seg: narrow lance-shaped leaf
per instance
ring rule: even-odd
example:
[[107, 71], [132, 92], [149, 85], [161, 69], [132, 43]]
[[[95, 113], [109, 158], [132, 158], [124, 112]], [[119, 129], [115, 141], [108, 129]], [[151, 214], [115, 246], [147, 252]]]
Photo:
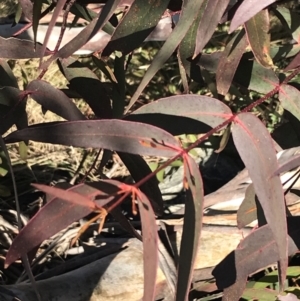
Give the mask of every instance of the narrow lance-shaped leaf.
[[[9, 153], [3, 138], [1, 135], [0, 140], [0, 146], [2, 150], [5, 155], [8, 165], [12, 182], [15, 201], [17, 217], [17, 223], [18, 229], [20, 232], [22, 227], [21, 216], [21, 212], [19, 200], [18, 195], [17, 185]], [[41, 298], [37, 288], [36, 282], [33, 276], [33, 274], [30, 266], [29, 259], [27, 254], [21, 254], [22, 263], [35, 293], [38, 300], [41, 301]], [[4, 263], [4, 269], [5, 267], [5, 261]], [[6, 253], [6, 257], [7, 259], [7, 255]]]
[[207, 6], [206, 4], [205, 10], [201, 19], [198, 26], [197, 35], [194, 54], [193, 57], [194, 58], [199, 54], [200, 54], [204, 47], [208, 42], [211, 38], [227, 7], [230, 0], [216, 0], [212, 1], [207, 1]]
[[[1, 59], [0, 60], [0, 87], [3, 86], [11, 86], [15, 88], [18, 88], [18, 85], [17, 80], [12, 71], [9, 65], [5, 60]], [[1, 99], [0, 101], [1, 103]]]
[[294, 12], [294, 11], [282, 6], [277, 6], [276, 9], [282, 16], [284, 19], [288, 27], [289, 32], [292, 34], [294, 40], [299, 44], [300, 42], [300, 22], [298, 13]]
[[[246, 285], [247, 276], [279, 260], [279, 255], [276, 246], [272, 231], [269, 225], [265, 225], [248, 235], [239, 245], [235, 251], [230, 254], [221, 262], [216, 266], [212, 273], [216, 278], [218, 289], [223, 290], [224, 288], [224, 300], [236, 301], [240, 300]], [[289, 236], [287, 236], [288, 244], [288, 255], [293, 255], [299, 250], [299, 217], [288, 218], [289, 230]], [[224, 277], [224, 271], [226, 271], [226, 277]]]
[[[7, 39], [0, 37], [0, 57], [6, 59], [18, 59], [39, 58], [41, 54], [42, 45], [38, 44], [37, 44], [35, 49], [33, 41], [19, 40], [21, 39], [11, 38]], [[46, 50], [44, 55], [48, 55], [52, 53], [49, 51], [50, 50]]]
[[299, 52], [290, 63], [284, 70], [284, 71], [288, 71], [296, 68], [299, 66], [300, 66], [300, 52]]
[[[246, 60], [242, 59], [234, 77], [234, 82], [236, 82], [242, 86], [251, 90], [264, 94], [268, 93], [274, 89], [279, 85], [279, 80], [276, 74], [272, 69], [268, 69], [263, 67], [255, 61], [251, 61], [248, 57]], [[251, 73], [245, 74], [245, 69], [252, 69]]]
[[137, 191], [138, 205], [141, 218], [142, 226], [143, 251], [144, 267], [144, 293], [143, 300], [148, 301], [154, 301], [155, 299], [156, 278], [157, 274], [158, 262], [158, 238], [156, 221], [153, 209], [150, 202], [146, 196], [141, 191]]
[[46, 109], [53, 112], [58, 115], [68, 120], [85, 120], [85, 117], [71, 100], [61, 91], [55, 88], [50, 84], [45, 81], [39, 80], [32, 80], [27, 87], [27, 91], [29, 91], [32, 98]]
[[2, 107], [0, 111], [0, 117], [2, 117], [0, 123], [0, 132], [2, 136], [12, 125], [16, 124], [19, 129], [27, 127], [28, 121], [26, 111], [26, 104], [27, 98], [26, 94], [22, 95], [22, 91], [18, 89], [13, 87], [8, 86], [0, 89], [0, 96], [2, 104], [6, 104], [0, 107]]
[[[300, 65], [300, 55], [299, 51], [300, 47], [300, 22], [298, 13], [290, 9], [286, 8], [282, 6], [277, 6], [276, 9], [280, 14], [283, 17], [284, 21], [282, 22], [284, 27], [292, 36], [296, 44], [293, 44], [293, 46], [292, 50], [289, 54], [289, 56], [294, 56], [296, 53], [296, 55], [284, 70], [284, 71], [288, 71], [297, 67]], [[290, 47], [290, 45], [287, 46]]]
[[[37, 34], [39, 22], [41, 16], [42, 4], [42, 0], [37, 0], [33, 2], [33, 8], [32, 6], [33, 13], [31, 17], [32, 17], [32, 26], [34, 39], [34, 43], [36, 46]], [[42, 48], [41, 55], [43, 55], [45, 53], [46, 47], [48, 45], [43, 45]]]
[[[113, 93], [111, 97], [112, 98], [113, 116], [115, 118], [121, 118], [123, 117], [124, 109], [126, 105], [126, 82], [125, 59], [125, 55], [120, 56], [122, 57], [115, 57], [114, 62], [114, 73], [112, 74], [115, 81], [112, 82], [113, 86]], [[108, 69], [104, 69], [108, 72], [105, 73], [108, 73], [110, 71]]]
[[178, 52], [179, 58], [181, 62], [184, 67], [186, 73], [189, 77], [198, 82], [201, 82], [201, 75], [199, 66], [196, 65], [197, 59], [193, 60], [192, 59], [195, 49], [195, 45], [196, 43], [198, 26], [200, 21], [203, 16], [208, 0], [205, 0], [202, 5], [196, 18], [190, 28], [181, 42], [178, 48]]
[[71, 6], [70, 12], [74, 14], [77, 18], [81, 18], [89, 22], [90, 22], [95, 18], [97, 17], [97, 13], [94, 11], [90, 9], [83, 4], [76, 2]]
[[250, 224], [252, 222], [257, 219], [257, 211], [255, 199], [255, 193], [254, 189], [253, 184], [250, 184], [247, 188], [245, 193], [245, 197], [237, 212], [237, 225], [239, 229], [241, 229], [246, 226]]
[[177, 154], [182, 149], [177, 140], [169, 133], [153, 126], [145, 124], [120, 120], [85, 120], [83, 121], [57, 122], [34, 125], [22, 130], [13, 132], [6, 137], [6, 143], [11, 143], [26, 140], [30, 140], [48, 143], [66, 145], [71, 145], [75, 147], [83, 147], [102, 148], [142, 155], [159, 156], [171, 157]]
[[168, 6], [169, 0], [150, 0], [146, 1], [142, 0], [135, 0], [129, 8], [127, 12], [118, 25], [110, 41], [104, 50], [103, 53], [104, 56], [108, 56], [114, 51], [120, 51], [124, 54], [127, 54], [140, 46], [147, 37], [155, 27]]
[[188, 300], [188, 296], [195, 259], [201, 234], [204, 198], [204, 194], [201, 175], [200, 174], [198, 164], [188, 155], [184, 155], [184, 166], [185, 174], [184, 183], [186, 191], [186, 196], [184, 220], [179, 260], [177, 288], [176, 295], [176, 301]]
[[278, 169], [273, 173], [277, 175], [278, 175], [283, 172], [288, 171], [289, 171], [300, 166], [300, 155], [297, 155], [284, 163], [280, 165], [279, 165]]
[[74, 58], [70, 57], [71, 58], [63, 59], [58, 61], [59, 67], [61, 71], [69, 82], [71, 89], [79, 93], [89, 105], [95, 114], [99, 118], [112, 118], [112, 111], [110, 98], [108, 97], [107, 92], [103, 84], [94, 72], [84, 65]]
[[175, 135], [186, 133], [195, 133], [206, 132], [210, 127], [214, 128], [232, 116], [232, 113], [229, 107], [217, 99], [205, 96], [193, 95], [182, 95], [178, 96], [172, 96], [167, 98], [163, 98], [143, 106], [124, 118], [126, 119], [148, 123], [162, 128]]
[[42, 68], [45, 69], [49, 66], [51, 62], [58, 58], [67, 58], [84, 45], [106, 24], [113, 14], [121, 0], [108, 0], [101, 11], [98, 18], [96, 18], [92, 21], [74, 38], [60, 49], [57, 53], [53, 55], [51, 59], [42, 64]]
[[231, 136], [231, 124], [229, 124], [226, 128], [223, 134], [222, 133], [222, 137], [220, 141], [218, 149], [217, 149], [213, 152], [217, 153], [221, 153], [224, 150], [228, 143]]
[[226, 46], [226, 47], [221, 56], [218, 66], [216, 74], [216, 80], [218, 93], [225, 95], [228, 91], [232, 82], [235, 73], [242, 56], [247, 46], [247, 41], [244, 30], [242, 30], [235, 35]]
[[292, 114], [299, 120], [300, 120], [300, 93], [298, 89], [290, 85], [282, 85], [280, 86], [279, 95], [279, 99], [284, 109], [288, 111]]
[[[62, 11], [64, 6], [67, 1], [68, 0], [58, 0], [57, 2], [49, 24], [48, 27], [43, 43], [42, 50], [41, 49], [40, 64], [41, 64], [50, 36], [54, 26], [55, 26], [56, 21], [59, 16], [60, 12]], [[39, 0], [37, 1], [41, 2], [43, 1]]]
[[244, 0], [239, 7], [236, 12], [231, 22], [230, 28], [229, 31], [231, 33], [235, 30], [241, 25], [247, 21], [269, 5], [275, 2], [277, 0], [263, 0], [265, 1], [257, 0]]
[[[87, 196], [83, 196], [76, 192], [77, 187], [73, 187], [67, 191], [58, 188], [35, 184], [34, 186], [43, 191], [56, 196], [53, 200], [45, 205], [29, 222], [20, 232], [13, 242], [7, 254], [5, 264], [6, 268], [8, 266], [21, 256], [27, 253], [46, 239], [68, 226], [73, 222], [87, 215], [97, 209], [99, 207]], [[88, 193], [94, 192], [96, 190], [92, 188]]]
[[268, 10], [262, 10], [249, 20], [245, 23], [245, 27], [247, 38], [253, 53], [257, 61], [261, 65], [266, 68], [270, 68], [274, 65], [270, 56], [270, 42], [269, 23], [270, 23]]
[[120, 189], [121, 182], [110, 180], [104, 180], [106, 181], [95, 182], [88, 185], [84, 184], [80, 184], [72, 187], [66, 190], [39, 184], [34, 184], [35, 187], [51, 196], [50, 200], [40, 210], [20, 232], [13, 242], [6, 257], [5, 265], [8, 266], [23, 254], [27, 254], [32, 249], [46, 239], [60, 231], [81, 218], [102, 207], [106, 204], [114, 200], [116, 191], [117, 193]]
[[288, 263], [287, 252], [287, 233], [286, 216], [283, 191], [279, 176], [274, 176], [274, 172], [278, 166], [276, 154], [273, 145], [271, 137], [268, 131], [259, 119], [250, 113], [242, 113], [237, 116], [232, 131], [234, 142], [240, 155], [248, 170], [254, 186], [256, 194], [263, 209], [267, 222], [272, 230], [279, 254], [279, 261], [281, 272], [280, 277], [281, 289], [286, 276], [286, 271]]
[[[138, 182], [151, 173], [151, 169], [146, 162], [141, 156], [129, 154], [118, 152], [118, 154], [128, 170], [130, 174], [136, 183]], [[161, 216], [163, 215], [163, 211], [164, 205], [161, 192], [159, 188], [157, 178], [153, 177], [145, 183], [139, 187], [140, 189], [149, 199], [156, 215]]]
[[[259, 299], [264, 300], [271, 300], [290, 301], [294, 301], [291, 299], [286, 299], [284, 298], [288, 296], [284, 296], [282, 300], [280, 296], [279, 296], [278, 295], [278, 292], [276, 290], [272, 290], [268, 288], [265, 288], [256, 287], [252, 288], [246, 288], [243, 293], [242, 298], [242, 299], [251, 300]], [[293, 300], [296, 301], [299, 299], [297, 298]], [[261, 280], [262, 279], [258, 280], [261, 281]], [[278, 296], [279, 297], [278, 299], [277, 296]]]
[[132, 97], [128, 105], [125, 113], [129, 111], [129, 110], [134, 104], [143, 90], [151, 80], [156, 73], [163, 65], [169, 57], [170, 57], [186, 34], [200, 10], [202, 6], [204, 0], [190, 1], [184, 0], [180, 18], [178, 23], [169, 37], [156, 56], [148, 69], [136, 91]]

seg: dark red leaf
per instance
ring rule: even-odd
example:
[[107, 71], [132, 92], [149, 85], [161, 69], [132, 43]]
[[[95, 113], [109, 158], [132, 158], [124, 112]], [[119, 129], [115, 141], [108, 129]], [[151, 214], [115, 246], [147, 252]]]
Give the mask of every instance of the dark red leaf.
[[285, 205], [282, 185], [279, 176], [274, 176], [274, 172], [278, 167], [277, 159], [271, 136], [266, 128], [259, 119], [250, 113], [242, 113], [237, 116], [232, 131], [234, 142], [241, 157], [248, 171], [253, 183], [256, 194], [263, 209], [267, 222], [272, 230], [279, 254], [281, 270], [280, 279], [282, 285], [285, 279], [288, 262], [287, 253], [287, 231]]
[[[68, 226], [73, 222], [85, 216], [99, 208], [88, 196], [84, 196], [76, 192], [78, 187], [82, 186], [83, 184], [76, 187], [73, 187], [66, 191], [58, 188], [35, 184], [35, 187], [45, 192], [57, 196], [44, 206], [29, 222], [20, 232], [13, 242], [7, 254], [5, 264], [6, 268], [8, 266], [21, 256], [26, 254], [35, 247], [39, 245], [43, 241]], [[89, 188], [88, 194], [96, 192], [94, 188]]]
[[[118, 154], [130, 173], [130, 174], [136, 183], [143, 179], [152, 172], [149, 166], [146, 162], [141, 156], [119, 152]], [[148, 197], [150, 201], [154, 211], [156, 215], [161, 216], [163, 215], [163, 210], [164, 206], [161, 192], [158, 186], [158, 181], [156, 177], [152, 177], [152, 178], [138, 188]]]
[[[126, 119], [144, 122], [152, 124], [164, 129], [174, 134], [185, 133], [199, 133], [208, 129], [207, 125], [210, 127], [215, 127], [232, 116], [232, 113], [229, 107], [217, 99], [205, 96], [193, 95], [181, 95], [179, 96], [172, 96], [167, 98], [163, 98], [143, 106], [126, 117]], [[206, 125], [205, 127], [201, 126], [201, 123]], [[197, 123], [192, 122], [193, 120], [198, 121]]]
[[154, 301], [155, 299], [156, 278], [157, 274], [158, 262], [158, 240], [156, 220], [151, 204], [145, 194], [140, 191], [137, 192], [138, 201], [138, 205], [141, 218], [142, 226], [143, 251], [144, 267], [144, 293], [143, 300], [148, 301]]
[[[6, 59], [22, 59], [35, 58], [39, 58], [41, 54], [41, 45], [39, 44], [36, 45], [36, 50], [35, 50], [33, 41], [22, 40], [14, 38], [9, 38], [7, 39], [0, 37], [0, 57]], [[47, 55], [51, 54], [50, 50], [46, 50], [45, 55]]]
[[121, 226], [131, 235], [142, 241], [142, 237], [139, 233], [133, 226], [131, 223], [123, 213], [121, 208], [119, 207], [117, 207], [113, 209], [110, 213], [115, 220], [118, 221]]
[[178, 269], [178, 275], [176, 297], [176, 301], [187, 300], [193, 271], [194, 263], [198, 248], [202, 227], [202, 222], [204, 199], [204, 194], [201, 175], [200, 174], [198, 165], [190, 156], [186, 155], [184, 158], [184, 168], [185, 174], [184, 183], [186, 190], [186, 196], [185, 209], [182, 238], [181, 242]]
[[[218, 289], [224, 289], [224, 300], [234, 301], [239, 299], [242, 295], [246, 285], [247, 276], [258, 270], [276, 262], [280, 258], [272, 230], [269, 225], [265, 225], [252, 232], [241, 242], [235, 251], [230, 254], [221, 262], [215, 268], [212, 273], [216, 278]], [[300, 246], [299, 235], [299, 217], [290, 217], [288, 220], [289, 231], [288, 242], [288, 255], [290, 256], [295, 254], [298, 250]], [[224, 271], [226, 271], [226, 277], [224, 277]]]
[[71, 145], [75, 147], [83, 147], [102, 148], [131, 153], [135, 154], [155, 156], [171, 157], [177, 154], [181, 147], [178, 141], [170, 134], [156, 127], [150, 125], [139, 123], [120, 120], [87, 120], [83, 121], [58, 122], [47, 123], [31, 126], [25, 129], [11, 133], [6, 138], [6, 142], [9, 143], [25, 140], [30, 140], [54, 144]]
[[206, 7], [206, 2], [204, 2], [199, 12], [197, 17], [184, 37], [180, 44], [178, 48], [178, 53], [179, 65], [180, 67], [181, 63], [184, 68], [186, 73], [189, 77], [197, 82], [201, 82], [202, 78], [199, 66], [196, 65], [198, 58], [193, 60], [192, 58], [194, 54], [197, 35], [198, 26]]

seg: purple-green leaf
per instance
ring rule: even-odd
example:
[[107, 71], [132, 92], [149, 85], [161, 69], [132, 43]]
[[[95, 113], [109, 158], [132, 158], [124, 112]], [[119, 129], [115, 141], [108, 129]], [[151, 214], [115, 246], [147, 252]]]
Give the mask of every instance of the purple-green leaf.
[[282, 85], [280, 86], [279, 95], [279, 99], [283, 108], [288, 111], [292, 114], [299, 120], [300, 120], [300, 93], [298, 89], [290, 85]]
[[71, 100], [61, 91], [55, 88], [47, 82], [42, 80], [32, 80], [27, 87], [27, 91], [29, 91], [32, 98], [46, 109], [53, 112], [58, 115], [66, 119], [71, 121], [78, 120], [85, 120], [85, 117]]
[[274, 176], [274, 172], [278, 167], [277, 159], [271, 136], [266, 128], [259, 119], [250, 113], [242, 113], [236, 117], [232, 132], [235, 145], [248, 171], [253, 183], [256, 194], [262, 207], [267, 221], [273, 233], [279, 254], [279, 262], [281, 270], [280, 279], [281, 289], [286, 276], [286, 271], [288, 263], [287, 252], [287, 231], [285, 205], [282, 185], [279, 176]]
[[293, 38], [299, 45], [300, 41], [300, 22], [298, 13], [295, 12], [287, 8], [282, 6], [278, 6], [276, 9], [282, 16], [283, 17], [285, 21], [289, 31], [292, 35]]
[[198, 26], [197, 35], [194, 54], [193, 57], [194, 58], [199, 54], [200, 54], [204, 47], [208, 42], [211, 38], [227, 7], [230, 0], [219, 0], [209, 1], [209, 0], [205, 2], [206, 6], [203, 14]]
[[[246, 286], [247, 277], [258, 270], [278, 261], [280, 257], [277, 249], [272, 230], [269, 225], [264, 225], [247, 236], [239, 245], [235, 251], [231, 253], [221, 262], [216, 266], [212, 273], [216, 279], [217, 285], [220, 290], [224, 289], [224, 300], [237, 301], [240, 299]], [[297, 252], [300, 246], [299, 237], [299, 216], [288, 218], [289, 237], [287, 234], [288, 248], [288, 255], [291, 256]], [[226, 277], [224, 277], [224, 271], [226, 271]]]
[[253, 53], [257, 61], [261, 65], [266, 68], [270, 68], [274, 65], [270, 56], [270, 42], [269, 23], [270, 23], [268, 10], [262, 10], [249, 20], [245, 23], [245, 27], [247, 38]]
[[[98, 17], [94, 19], [75, 37], [69, 42], [65, 45], [47, 61], [42, 64], [42, 68], [45, 69], [49, 66], [51, 62], [58, 58], [67, 58], [83, 46], [96, 35], [101, 28], [106, 24], [113, 14], [118, 5], [121, 0], [108, 0], [101, 11]], [[96, 49], [100, 51], [104, 49]]]
[[119, 51], [123, 53], [123, 54], [127, 54], [140, 46], [155, 27], [168, 6], [169, 0], [150, 0], [146, 1], [142, 0], [135, 0], [129, 8], [128, 8], [127, 12], [118, 25], [110, 41], [104, 50], [103, 53], [104, 56], [108, 56], [114, 51]]
[[295, 148], [288, 149], [283, 151], [282, 152], [278, 160], [279, 166], [274, 173], [274, 175], [279, 175], [284, 172], [293, 170], [294, 169], [300, 166], [300, 160], [299, 147], [295, 147]]
[[33, 3], [29, 0], [20, 0], [18, 1], [21, 6], [22, 10], [22, 14], [30, 21], [32, 20], [33, 14]]
[[266, 94], [272, 90], [278, 85], [279, 85], [279, 80], [275, 73], [272, 69], [268, 69], [263, 67], [259, 64], [255, 62], [254, 61], [251, 76], [250, 83], [248, 89], [253, 90], [263, 94]]
[[[10, 87], [18, 88], [18, 85], [17, 80], [12, 71], [9, 65], [5, 60], [1, 59], [0, 60], [0, 86], [12, 86]], [[1, 99], [0, 102], [2, 102]]]
[[196, 64], [198, 60], [197, 59], [193, 60], [192, 59], [195, 49], [195, 42], [196, 44], [198, 26], [201, 19], [205, 10], [207, 2], [207, 0], [202, 4], [202, 5], [201, 9], [200, 9], [197, 17], [190, 28], [181, 42], [178, 48], [178, 53], [180, 64], [182, 64], [184, 68], [187, 75], [198, 82], [201, 82], [201, 78], [200, 69]]
[[[41, 16], [42, 4], [42, 0], [37, 0], [33, 2], [32, 13], [32, 17], [31, 15], [32, 21], [32, 25], [33, 33], [34, 39], [33, 37], [34, 43], [36, 46], [37, 34], [39, 22]], [[41, 56], [43, 56], [45, 52], [47, 44], [42, 46]]]
[[172, 54], [178, 46], [192, 25], [202, 7], [204, 0], [192, 1], [184, 0], [183, 5], [179, 21], [167, 40], [161, 48], [155, 57], [153, 61], [148, 69], [136, 91], [132, 97], [127, 107], [126, 112], [131, 108], [138, 99], [143, 90], [151, 80], [156, 73], [163, 65], [166, 61]]
[[242, 56], [247, 46], [247, 41], [244, 30], [242, 30], [235, 35], [226, 46], [225, 50], [222, 53], [218, 66], [216, 73], [216, 80], [218, 93], [225, 95], [228, 91], [230, 87], [235, 73]]
[[28, 121], [26, 111], [26, 104], [27, 98], [26, 93], [22, 95], [22, 91], [18, 89], [13, 87], [8, 86], [0, 89], [1, 109], [0, 114], [1, 118], [0, 123], [0, 132], [2, 136], [12, 125], [16, 124], [19, 129], [22, 128], [27, 127]]
[[255, 199], [255, 193], [254, 189], [253, 184], [250, 184], [247, 188], [245, 193], [245, 197], [237, 212], [237, 225], [239, 229], [241, 229], [246, 226], [250, 224], [252, 222], [257, 219], [257, 211]]
[[70, 84], [70, 88], [78, 93], [89, 105], [95, 114], [99, 118], [112, 118], [112, 114], [111, 101], [103, 84], [98, 78], [94, 72], [88, 68], [83, 66], [80, 62], [71, 57], [70, 58], [59, 60], [59, 66], [61, 71], [69, 82]]
[[57, 122], [34, 125], [22, 130], [13, 132], [6, 137], [6, 143], [11, 143], [26, 140], [30, 140], [48, 143], [66, 145], [71, 145], [75, 147], [84, 147], [101, 148], [143, 155], [170, 157], [177, 155], [181, 148], [179, 143], [171, 134], [156, 127], [150, 125], [134, 122], [119, 120], [85, 120], [83, 121]]

